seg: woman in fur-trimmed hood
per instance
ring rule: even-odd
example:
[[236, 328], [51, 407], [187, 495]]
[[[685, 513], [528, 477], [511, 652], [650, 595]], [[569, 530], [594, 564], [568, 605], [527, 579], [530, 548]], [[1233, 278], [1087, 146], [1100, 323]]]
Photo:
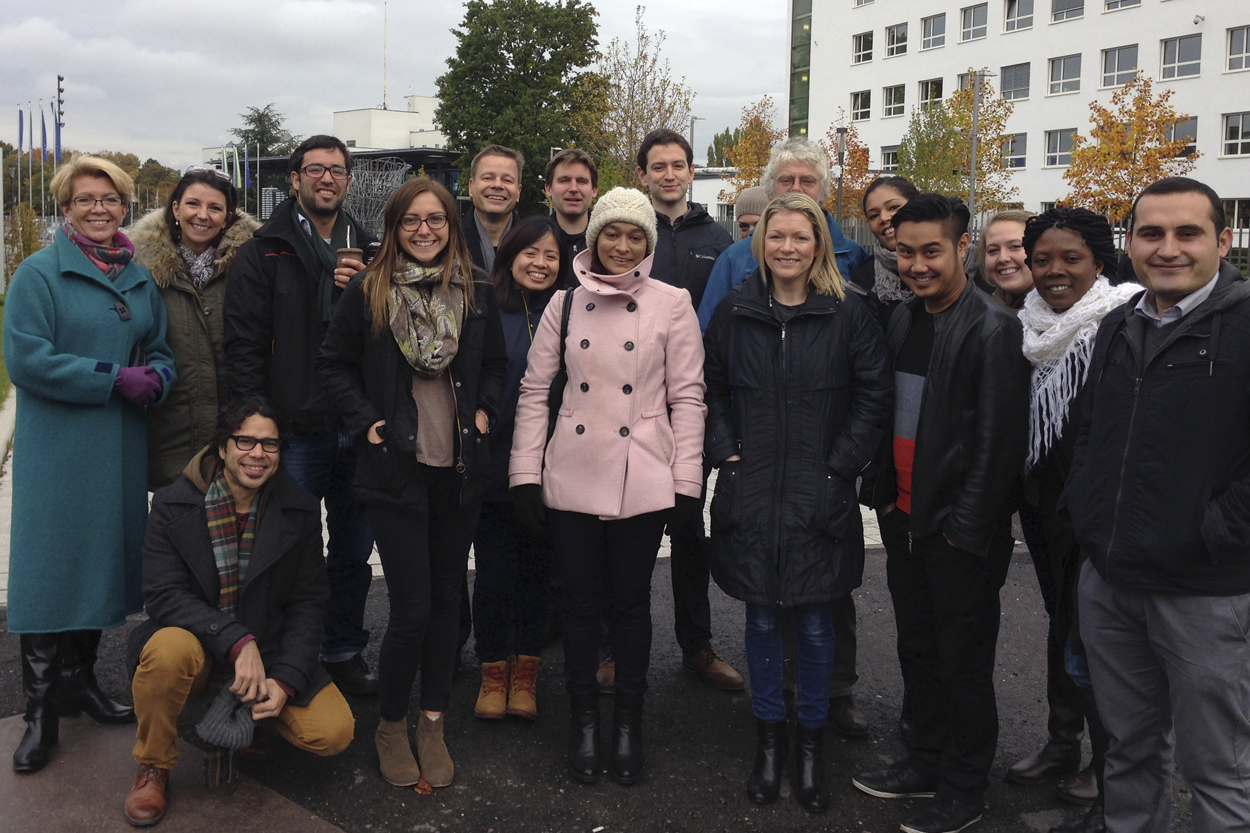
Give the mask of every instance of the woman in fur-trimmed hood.
[[260, 225], [254, 217], [237, 211], [237, 190], [223, 173], [198, 167], [187, 172], [172, 191], [165, 207], [146, 214], [131, 230], [136, 260], [150, 271], [166, 305], [168, 319], [167, 340], [174, 354], [177, 380], [163, 406], [148, 409], [148, 486], [151, 491], [174, 482], [192, 457], [209, 442], [220, 407], [228, 400], [224, 366], [222, 313], [230, 263], [240, 247]]

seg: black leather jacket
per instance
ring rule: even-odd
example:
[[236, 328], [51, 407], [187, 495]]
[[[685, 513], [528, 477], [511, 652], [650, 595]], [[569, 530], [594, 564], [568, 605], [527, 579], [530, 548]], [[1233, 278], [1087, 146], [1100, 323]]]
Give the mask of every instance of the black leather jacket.
[[[911, 529], [914, 538], [940, 533], [962, 550], [987, 555], [992, 534], [1012, 510], [1012, 488], [1024, 465], [1027, 449], [1031, 368], [1022, 352], [1022, 327], [1014, 315], [970, 281], [953, 305], [935, 317], [935, 339], [923, 390], [914, 457]], [[893, 456], [892, 426], [885, 438], [882, 461], [871, 504], [880, 509], [894, 502], [897, 494]], [[896, 356], [910, 329], [913, 309], [923, 301], [914, 299], [897, 307], [885, 332], [892, 356]]]

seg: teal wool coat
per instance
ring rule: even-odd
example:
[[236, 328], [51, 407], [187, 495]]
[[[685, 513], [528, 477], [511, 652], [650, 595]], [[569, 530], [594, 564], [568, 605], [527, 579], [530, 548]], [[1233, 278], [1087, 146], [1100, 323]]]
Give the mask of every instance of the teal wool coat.
[[173, 359], [165, 340], [165, 306], [147, 270], [132, 260], [113, 282], [59, 230], [52, 245], [24, 260], [15, 273], [4, 304], [3, 353], [9, 375], [17, 390], [17, 419], [12, 459], [13, 499], [8, 594], [8, 630], [16, 634], [119, 627], [127, 615], [142, 610], [141, 554], [147, 516], [146, 423], [144, 411], [113, 391], [117, 373], [129, 360], [136, 344], [142, 344], [148, 363], [169, 374], [160, 396], [163, 400], [173, 381]]

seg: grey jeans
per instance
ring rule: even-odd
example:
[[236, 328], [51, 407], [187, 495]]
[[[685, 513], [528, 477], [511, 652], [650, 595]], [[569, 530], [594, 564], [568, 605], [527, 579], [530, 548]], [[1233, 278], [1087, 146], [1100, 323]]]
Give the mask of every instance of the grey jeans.
[[1250, 594], [1220, 597], [1140, 592], [1111, 586], [1088, 562], [1082, 568], [1079, 585], [1079, 618], [1098, 707], [1111, 740], [1105, 768], [1105, 815], [1108, 833], [1167, 833], [1171, 825], [1173, 758], [1191, 788], [1194, 833], [1250, 833]]

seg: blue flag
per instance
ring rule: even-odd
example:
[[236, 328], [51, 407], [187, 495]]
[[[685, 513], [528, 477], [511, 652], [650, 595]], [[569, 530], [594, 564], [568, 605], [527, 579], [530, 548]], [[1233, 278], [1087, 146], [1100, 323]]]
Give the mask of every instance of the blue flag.
[[61, 138], [61, 126], [53, 103], [49, 103], [54, 119], [55, 155], [55, 160], [58, 165], [62, 161]]
[[41, 140], [42, 162], [45, 163], [48, 161], [47, 130], [46, 132], [46, 120], [41, 109]]
[[19, 108], [19, 129], [18, 133], [19, 137], [19, 161], [21, 155], [24, 151], [24, 138], [25, 134], [24, 123], [24, 112]]
[[249, 153], [249, 149], [247, 144], [244, 145], [244, 168], [245, 188], [251, 188], [251, 183]]

